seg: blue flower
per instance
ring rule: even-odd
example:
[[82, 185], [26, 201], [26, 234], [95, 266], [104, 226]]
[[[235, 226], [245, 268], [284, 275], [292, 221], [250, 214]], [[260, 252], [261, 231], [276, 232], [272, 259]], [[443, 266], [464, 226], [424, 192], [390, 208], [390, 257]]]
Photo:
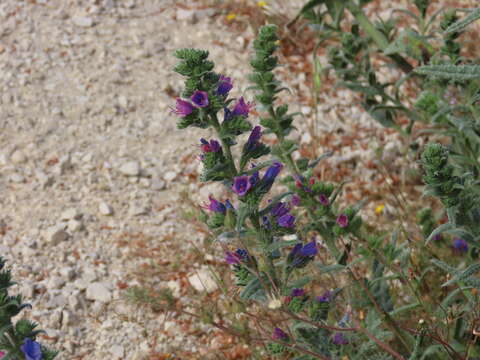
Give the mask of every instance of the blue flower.
[[289, 209], [286, 203], [282, 202], [278, 202], [278, 203], [274, 205], [274, 206], [270, 211], [272, 215], [276, 217], [280, 217], [288, 213], [289, 211]]
[[235, 105], [232, 114], [234, 116], [241, 116], [248, 117], [250, 109], [253, 107], [253, 104], [245, 102], [243, 97], [241, 97]]
[[195, 109], [195, 108], [191, 103], [180, 98], [176, 98], [176, 105], [175, 109], [172, 110], [173, 112], [181, 117], [184, 117], [190, 115]]
[[468, 252], [468, 243], [464, 240], [460, 238], [454, 238], [453, 243], [453, 248], [461, 253]]
[[335, 333], [332, 339], [332, 343], [336, 345], [346, 345], [349, 343], [348, 341], [343, 334], [343, 333], [338, 332], [336, 333]]
[[190, 99], [195, 105], [201, 108], [207, 107], [209, 104], [208, 93], [204, 91], [196, 90], [192, 95]]
[[294, 288], [291, 293], [291, 296], [294, 297], [298, 297], [305, 296], [305, 290], [301, 288]]
[[216, 212], [225, 214], [226, 212], [226, 206], [216, 199], [210, 195], [209, 198], [210, 204], [204, 207], [207, 209], [213, 212]]
[[281, 163], [277, 162], [268, 168], [262, 180], [265, 182], [269, 182], [273, 183], [273, 182], [280, 172], [282, 170], [283, 166]]
[[34, 341], [29, 338], [25, 338], [24, 340], [24, 344], [20, 347], [21, 351], [23, 352], [25, 356], [25, 360], [40, 360], [42, 359], [42, 355], [41, 346], [38, 342]]
[[261, 128], [260, 126], [255, 126], [250, 135], [245, 146], [245, 147], [247, 151], [251, 151], [255, 149], [258, 145], [260, 139], [262, 135]]
[[232, 81], [230, 77], [225, 77], [224, 75], [220, 75], [217, 91], [217, 94], [220, 95], [227, 95], [229, 92], [233, 87]]
[[332, 293], [331, 291], [326, 291], [325, 293], [320, 296], [317, 296], [316, 299], [318, 302], [323, 303], [327, 303], [331, 301]]
[[272, 338], [276, 340], [280, 340], [284, 341], [288, 340], [289, 336], [281, 329], [277, 327], [276, 327], [273, 332]]
[[306, 265], [309, 261], [313, 260], [314, 256], [316, 255], [318, 251], [317, 246], [315, 241], [310, 242], [304, 245], [301, 243], [296, 244], [289, 254], [287, 258], [287, 264], [292, 268], [300, 268]]
[[287, 213], [276, 219], [279, 226], [287, 228], [291, 228], [294, 227], [295, 217], [292, 215], [288, 213]]
[[252, 185], [248, 176], [244, 175], [245, 176], [239, 176], [234, 178], [234, 182], [232, 188], [232, 189], [236, 194], [240, 196], [244, 196], [250, 189]]

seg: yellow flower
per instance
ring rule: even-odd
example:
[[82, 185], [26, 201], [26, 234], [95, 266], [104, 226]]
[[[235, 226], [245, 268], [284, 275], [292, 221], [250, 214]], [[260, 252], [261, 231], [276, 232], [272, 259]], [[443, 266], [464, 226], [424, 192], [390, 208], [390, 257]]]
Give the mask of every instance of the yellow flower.
[[233, 20], [238, 16], [234, 13], [229, 13], [226, 18], [227, 18], [228, 21], [231, 21]]
[[267, 2], [265, 1], [258, 1], [257, 4], [257, 6], [261, 7], [265, 7], [267, 6]]
[[375, 209], [375, 213], [377, 214], [381, 214], [383, 211], [385, 207], [385, 205], [383, 204], [378, 205]]

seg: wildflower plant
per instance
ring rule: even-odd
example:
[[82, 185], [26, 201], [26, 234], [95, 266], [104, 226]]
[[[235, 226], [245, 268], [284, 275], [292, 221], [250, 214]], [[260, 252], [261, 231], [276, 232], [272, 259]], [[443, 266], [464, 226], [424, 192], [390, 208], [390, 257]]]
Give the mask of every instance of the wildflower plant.
[[[229, 286], [232, 301], [238, 304], [236, 312], [250, 320], [255, 326], [238, 325], [238, 316], [220, 323], [210, 314], [201, 317], [209, 323], [251, 341], [264, 342], [270, 355], [300, 360], [321, 359], [466, 359], [480, 356], [480, 349], [476, 341], [478, 315], [478, 280], [474, 275], [480, 267], [474, 262], [462, 270], [455, 268], [459, 263], [472, 260], [478, 239], [478, 205], [476, 176], [470, 173], [460, 174], [450, 163], [447, 152], [440, 144], [427, 147], [422, 160], [429, 192], [445, 203], [451, 224], [436, 229], [432, 213], [425, 211], [419, 215], [424, 235], [430, 239], [442, 232], [452, 236], [451, 246], [438, 241], [438, 250], [422, 238], [412, 239], [409, 232], [399, 229], [380, 233], [371, 225], [363, 223], [360, 214], [363, 203], [345, 207], [340, 200], [343, 185], [324, 181], [315, 174], [315, 167], [327, 154], [317, 159], [293, 158], [292, 153], [298, 149], [297, 144], [288, 138], [295, 114], [289, 113], [287, 104], [278, 105], [283, 88], [275, 76], [277, 40], [276, 26], [268, 25], [261, 28], [254, 44], [255, 53], [251, 62], [253, 73], [250, 77], [255, 93], [255, 104], [244, 97], [234, 98], [235, 87], [228, 75], [216, 74], [206, 51], [191, 49], [178, 50], [175, 55], [180, 61], [174, 71], [185, 77], [185, 88], [175, 105], [179, 128], [194, 127], [214, 129], [213, 139], [200, 138], [200, 159], [203, 164], [202, 181], [222, 182], [229, 194], [225, 200], [210, 197], [202, 212], [202, 218], [225, 253], [225, 261], [234, 279]], [[440, 260], [445, 254], [456, 259], [454, 266]], [[417, 1], [420, 10], [425, 13], [428, 2]], [[269, 147], [263, 141], [268, 135], [276, 145]], [[255, 105], [260, 115], [258, 122], [251, 114]], [[393, 56], [394, 62], [403, 63], [399, 57]], [[445, 280], [445, 271], [454, 277]]]
[[31, 306], [23, 302], [21, 295], [11, 296], [8, 292], [9, 288], [16, 283], [12, 281], [10, 270], [5, 269], [5, 260], [0, 257], [0, 359], [5, 360], [50, 360], [55, 358], [57, 352], [47, 348], [36, 341], [37, 336], [44, 331], [36, 329], [37, 324], [26, 319], [20, 319], [14, 324], [11, 319], [19, 314], [23, 310]]

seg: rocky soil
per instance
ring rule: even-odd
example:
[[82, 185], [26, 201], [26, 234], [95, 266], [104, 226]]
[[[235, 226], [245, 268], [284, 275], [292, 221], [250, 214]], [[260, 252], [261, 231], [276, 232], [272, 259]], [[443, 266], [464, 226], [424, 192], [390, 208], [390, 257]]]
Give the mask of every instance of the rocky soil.
[[[171, 358], [194, 359], [222, 358], [219, 341], [212, 330], [177, 314], [156, 313], [125, 300], [125, 290], [148, 281], [149, 286], [169, 287], [182, 305], [188, 309], [191, 299], [208, 294], [220, 296], [207, 266], [221, 261], [221, 256], [199, 254], [207, 235], [186, 219], [188, 212], [187, 199], [198, 205], [212, 193], [218, 195], [223, 191], [214, 185], [199, 185], [198, 132], [176, 130], [176, 120], [169, 109], [182, 85], [182, 79], [171, 71], [175, 63], [174, 50], [184, 47], [200, 47], [209, 50], [219, 72], [227, 74], [235, 80], [235, 94], [239, 95], [247, 86], [246, 77], [253, 33], [250, 29], [240, 33], [228, 30], [216, 10], [208, 7], [193, 11], [172, 0], [32, 0], [26, 1], [5, 0], [0, 3], [0, 252], [7, 260], [19, 285], [17, 289], [34, 308], [24, 314], [37, 322], [49, 335], [40, 340], [61, 351], [58, 359], [162, 359]], [[388, 143], [384, 156], [395, 159], [397, 134], [383, 130], [355, 105], [351, 93], [336, 91], [322, 95], [319, 131], [331, 137], [315, 148], [318, 154], [334, 145], [336, 152], [326, 165], [327, 172], [345, 163], [356, 164], [378, 160], [377, 149]], [[301, 110], [306, 116], [295, 135], [309, 150], [315, 139], [309, 131], [313, 116], [304, 74], [292, 75], [286, 70], [280, 73], [294, 92], [284, 98], [293, 102], [292, 111]], [[157, 268], [156, 277], [142, 279], [142, 270], [150, 266]], [[355, 143], [350, 136], [361, 129], [364, 135]], [[365, 167], [364, 178], [374, 179], [373, 170]], [[363, 196], [352, 186], [352, 198]], [[377, 204], [373, 202], [366, 207], [373, 210]]]

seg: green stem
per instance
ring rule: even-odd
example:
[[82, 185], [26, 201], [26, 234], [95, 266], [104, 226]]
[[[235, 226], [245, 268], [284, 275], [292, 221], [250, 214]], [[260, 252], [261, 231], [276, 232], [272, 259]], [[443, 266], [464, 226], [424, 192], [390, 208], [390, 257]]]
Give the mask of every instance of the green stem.
[[220, 135], [221, 126], [220, 125], [217, 117], [215, 113], [211, 118], [212, 118], [212, 124], [216, 131], [219, 137], [227, 159], [230, 165], [233, 175], [232, 177], [235, 177], [238, 173], [232, 153], [229, 144], [225, 142], [224, 138]]

